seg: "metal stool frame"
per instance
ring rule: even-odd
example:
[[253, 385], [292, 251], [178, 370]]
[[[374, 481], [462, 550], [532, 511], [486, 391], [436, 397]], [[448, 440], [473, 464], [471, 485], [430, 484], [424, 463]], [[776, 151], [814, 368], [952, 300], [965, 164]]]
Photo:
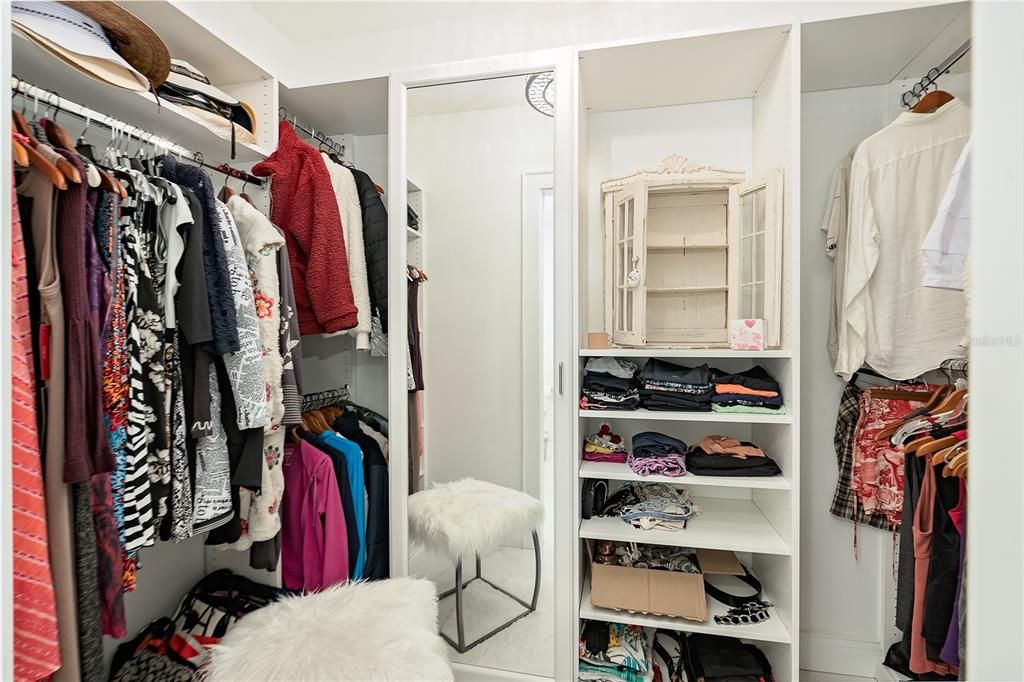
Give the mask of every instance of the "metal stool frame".
[[[450, 646], [460, 653], [464, 653], [501, 632], [536, 610], [539, 596], [541, 575], [541, 553], [538, 534], [535, 529], [532, 533], [535, 557], [535, 583], [531, 602], [528, 604], [523, 600], [485, 578], [481, 574], [481, 559], [479, 554], [475, 554], [476, 575], [463, 583], [462, 573], [463, 565], [461, 556], [456, 566], [455, 586], [438, 596], [439, 601], [454, 594], [456, 598], [456, 611], [458, 642], [454, 641], [441, 631], [441, 635]], [[475, 580], [480, 580], [522, 605], [527, 610], [469, 644], [465, 643], [465, 622], [463, 610], [464, 602], [463, 589]]]

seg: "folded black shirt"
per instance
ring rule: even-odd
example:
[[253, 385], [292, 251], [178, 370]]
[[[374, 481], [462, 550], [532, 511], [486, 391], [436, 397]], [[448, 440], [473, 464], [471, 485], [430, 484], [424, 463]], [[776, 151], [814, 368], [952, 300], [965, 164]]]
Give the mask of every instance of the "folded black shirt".
[[762, 367], [758, 365], [739, 373], [727, 373], [720, 370], [713, 370], [714, 374], [713, 382], [717, 384], [737, 384], [753, 390], [772, 391], [780, 392], [779, 383]]

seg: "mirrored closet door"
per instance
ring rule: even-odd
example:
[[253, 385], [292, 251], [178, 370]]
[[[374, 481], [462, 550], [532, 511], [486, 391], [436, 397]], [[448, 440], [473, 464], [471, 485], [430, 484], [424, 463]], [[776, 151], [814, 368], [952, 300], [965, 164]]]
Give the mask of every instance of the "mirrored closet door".
[[554, 128], [551, 72], [540, 72], [408, 88], [406, 96], [406, 225], [408, 313], [408, 574], [436, 582], [439, 595], [439, 622], [454, 662], [548, 677], [555, 676], [554, 540], [553, 521], [555, 367], [554, 344]]

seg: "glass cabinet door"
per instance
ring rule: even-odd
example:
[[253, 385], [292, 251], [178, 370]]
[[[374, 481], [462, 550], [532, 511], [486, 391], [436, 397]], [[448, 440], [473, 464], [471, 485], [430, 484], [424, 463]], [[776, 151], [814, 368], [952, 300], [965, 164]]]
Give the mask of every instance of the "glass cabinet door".
[[780, 342], [781, 308], [781, 269], [783, 210], [782, 203], [783, 177], [781, 169], [777, 169], [764, 178], [738, 184], [730, 189], [729, 268], [729, 299], [730, 319], [763, 319], [765, 323], [766, 347], [777, 347]]
[[641, 345], [645, 343], [646, 295], [645, 282], [646, 257], [645, 246], [646, 186], [641, 183], [637, 183], [631, 187], [605, 196], [606, 254], [611, 267], [605, 270], [611, 273], [611, 281], [605, 284], [608, 295], [606, 303], [606, 314], [611, 322], [611, 335], [613, 342], [626, 345]]

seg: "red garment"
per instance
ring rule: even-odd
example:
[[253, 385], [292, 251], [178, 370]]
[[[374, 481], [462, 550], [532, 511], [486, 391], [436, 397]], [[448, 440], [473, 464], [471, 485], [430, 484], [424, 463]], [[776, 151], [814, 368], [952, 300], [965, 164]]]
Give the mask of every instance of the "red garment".
[[852, 487], [867, 514], [885, 515], [893, 526], [899, 526], [902, 519], [904, 488], [904, 455], [902, 449], [891, 445], [888, 439], [876, 440], [877, 433], [886, 427], [901, 420], [905, 415], [923, 405], [919, 402], [871, 397], [871, 391], [865, 391], [860, 398], [860, 415], [854, 434]]
[[47, 544], [47, 531], [41, 459], [37, 429], [32, 346], [25, 255], [17, 203], [12, 184], [11, 268], [12, 316], [11, 345], [12, 449], [14, 676], [16, 680], [36, 681], [47, 677], [61, 667], [55, 601]]
[[279, 124], [279, 143], [276, 151], [251, 169], [256, 176], [273, 176], [271, 187], [271, 220], [285, 233], [301, 334], [331, 333], [355, 327], [357, 323], [357, 312], [350, 281], [347, 254], [337, 202], [328, 171], [318, 151], [301, 140], [286, 121]]

